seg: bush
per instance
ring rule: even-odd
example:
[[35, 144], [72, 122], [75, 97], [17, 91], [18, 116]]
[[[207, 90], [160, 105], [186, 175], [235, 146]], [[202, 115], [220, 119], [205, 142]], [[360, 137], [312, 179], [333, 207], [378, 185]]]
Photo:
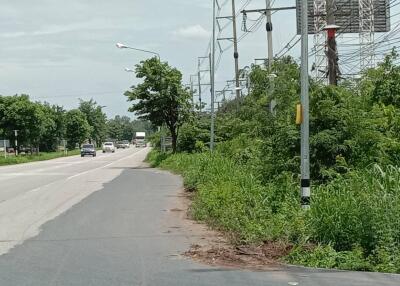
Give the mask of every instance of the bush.
[[291, 177], [282, 176], [278, 184], [270, 184], [264, 187], [257, 177], [253, 176], [245, 164], [238, 164], [231, 158], [217, 152], [213, 154], [177, 154], [170, 156], [163, 161], [160, 166], [182, 174], [186, 188], [197, 190], [191, 211], [194, 218], [207, 222], [217, 228], [230, 233], [234, 242], [253, 242], [280, 238], [284, 237], [288, 240], [300, 240], [304, 229], [303, 217], [296, 198], [297, 191]]
[[311, 249], [309, 247], [301, 246], [294, 249], [291, 253], [286, 259], [289, 263], [301, 264], [309, 267], [320, 268], [332, 268], [348, 270], [361, 271], [369, 271], [373, 270], [373, 266], [365, 259], [362, 249], [363, 248], [357, 247], [350, 251], [339, 252], [335, 251], [333, 247], [329, 245], [319, 245]]
[[315, 188], [309, 220], [310, 226], [313, 231], [313, 238], [320, 243], [330, 244], [338, 251], [351, 250], [354, 245], [359, 245], [365, 250], [366, 254], [370, 254], [386, 240], [394, 242], [400, 247], [400, 168], [390, 166], [384, 169], [377, 166], [368, 171], [351, 173], [347, 178], [340, 178], [325, 186]]
[[[207, 222], [215, 228], [227, 232], [234, 243], [255, 243], [265, 241], [280, 241], [297, 245], [288, 258], [289, 262], [308, 266], [356, 270], [399, 272], [400, 226], [400, 168], [394, 167], [381, 168], [377, 165], [366, 171], [352, 172], [345, 177], [333, 181], [326, 185], [315, 186], [313, 193], [311, 210], [307, 212], [301, 210], [299, 202], [298, 184], [291, 173], [283, 173], [267, 183], [262, 182], [243, 161], [235, 159], [233, 148], [226, 149], [227, 143], [219, 147], [223, 152], [233, 151], [231, 155], [218, 151], [213, 154], [208, 153], [164, 155], [160, 154], [150, 156], [151, 160], [162, 167], [183, 174], [185, 187], [196, 191], [191, 211], [195, 219]], [[317, 247], [307, 247], [310, 243]], [[231, 142], [233, 147], [238, 143]]]

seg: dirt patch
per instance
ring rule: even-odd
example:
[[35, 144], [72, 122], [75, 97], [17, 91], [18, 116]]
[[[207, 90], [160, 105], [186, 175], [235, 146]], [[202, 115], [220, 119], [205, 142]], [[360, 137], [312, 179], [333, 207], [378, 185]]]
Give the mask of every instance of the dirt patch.
[[262, 245], [254, 246], [233, 246], [226, 243], [225, 245], [213, 245], [212, 243], [208, 245], [192, 245], [190, 249], [184, 255], [197, 261], [211, 265], [220, 266], [231, 267], [243, 269], [258, 270], [265, 270], [280, 269], [282, 265], [279, 261], [280, 258], [288, 254], [292, 248], [291, 246], [278, 243], [269, 242]]
[[[206, 225], [193, 220], [188, 215], [193, 196], [193, 190], [181, 190], [173, 200], [169, 210], [171, 214], [175, 213], [174, 217], [179, 219], [182, 224], [181, 232], [184, 232], [191, 245], [189, 249], [183, 255], [198, 262], [214, 266], [220, 266], [240, 269], [259, 270], [281, 270], [283, 265], [278, 260], [288, 254], [292, 248], [290, 245], [286, 245], [274, 242], [266, 242], [261, 245], [257, 245], [235, 246], [229, 243], [228, 235], [211, 229]], [[170, 224], [169, 229], [172, 229]]]

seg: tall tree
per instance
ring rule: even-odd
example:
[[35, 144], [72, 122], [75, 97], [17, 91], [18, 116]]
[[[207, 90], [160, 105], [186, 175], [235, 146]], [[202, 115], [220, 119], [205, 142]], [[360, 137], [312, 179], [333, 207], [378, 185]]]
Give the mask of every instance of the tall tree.
[[132, 89], [124, 94], [134, 103], [129, 110], [137, 115], [139, 119], [150, 121], [154, 126], [161, 126], [165, 124], [169, 130], [172, 138], [172, 144], [173, 152], [176, 152], [177, 140], [179, 132], [179, 128], [190, 115], [190, 93], [182, 86], [182, 75], [180, 71], [168, 65], [168, 63], [160, 62], [156, 57], [142, 62], [136, 66], [136, 77], [144, 80], [142, 83], [132, 87]]
[[88, 122], [87, 122], [85, 114], [78, 109], [74, 109], [67, 112], [65, 117], [66, 133], [67, 144], [69, 149], [74, 149], [77, 144], [81, 145], [83, 143], [87, 140], [91, 133], [92, 129]]
[[122, 140], [132, 140], [131, 122], [129, 117], [125, 116], [120, 117], [122, 116], [117, 115], [115, 118], [108, 121], [108, 136], [113, 139]]
[[102, 107], [97, 104], [93, 99], [88, 101], [80, 100], [79, 110], [85, 115], [87, 121], [91, 127], [91, 132], [89, 137], [90, 141], [94, 140], [98, 145], [105, 139], [107, 132], [107, 119], [106, 115], [102, 112]]
[[41, 137], [45, 130], [45, 126], [43, 123], [43, 113], [39, 103], [35, 103], [30, 100], [28, 95], [22, 95], [20, 96], [17, 95], [13, 96], [0, 96], [0, 128], [4, 137], [12, 140], [12, 143], [15, 139], [14, 130], [18, 130], [18, 138], [19, 146], [25, 145], [26, 146], [37, 146], [40, 141]]
[[45, 103], [40, 106], [42, 111], [41, 116], [41, 121], [44, 126], [44, 131], [42, 134], [39, 144], [40, 150], [45, 151], [56, 151], [57, 147], [60, 142], [65, 136], [65, 111], [62, 106], [52, 105]]

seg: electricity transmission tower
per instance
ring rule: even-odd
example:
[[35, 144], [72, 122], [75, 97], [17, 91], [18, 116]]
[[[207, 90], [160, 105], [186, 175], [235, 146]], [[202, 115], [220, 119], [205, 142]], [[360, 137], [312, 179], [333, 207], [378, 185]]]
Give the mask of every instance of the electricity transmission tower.
[[366, 69], [374, 67], [375, 61], [374, 36], [375, 19], [374, 14], [374, 0], [359, 0], [359, 6], [360, 28], [359, 38], [360, 44], [360, 70], [362, 71]]
[[314, 78], [319, 82], [327, 84], [327, 59], [325, 51], [326, 49], [326, 33], [324, 29], [327, 24], [327, 17], [326, 0], [314, 0], [313, 4], [314, 12], [314, 26], [315, 31], [314, 38], [315, 59], [314, 70]]

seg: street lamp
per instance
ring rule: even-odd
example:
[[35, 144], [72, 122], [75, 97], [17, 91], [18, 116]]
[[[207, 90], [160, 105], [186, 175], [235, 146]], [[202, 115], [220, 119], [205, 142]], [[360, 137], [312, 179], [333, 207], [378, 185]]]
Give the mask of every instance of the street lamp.
[[143, 52], [152, 54], [157, 56], [157, 57], [160, 61], [160, 55], [156, 52], [151, 51], [137, 48], [132, 47], [125, 45], [121, 43], [117, 43], [116, 46], [117, 48], [122, 49], [129, 49]]
[[125, 68], [125, 71], [128, 72], [134, 72], [134, 70], [130, 68]]

